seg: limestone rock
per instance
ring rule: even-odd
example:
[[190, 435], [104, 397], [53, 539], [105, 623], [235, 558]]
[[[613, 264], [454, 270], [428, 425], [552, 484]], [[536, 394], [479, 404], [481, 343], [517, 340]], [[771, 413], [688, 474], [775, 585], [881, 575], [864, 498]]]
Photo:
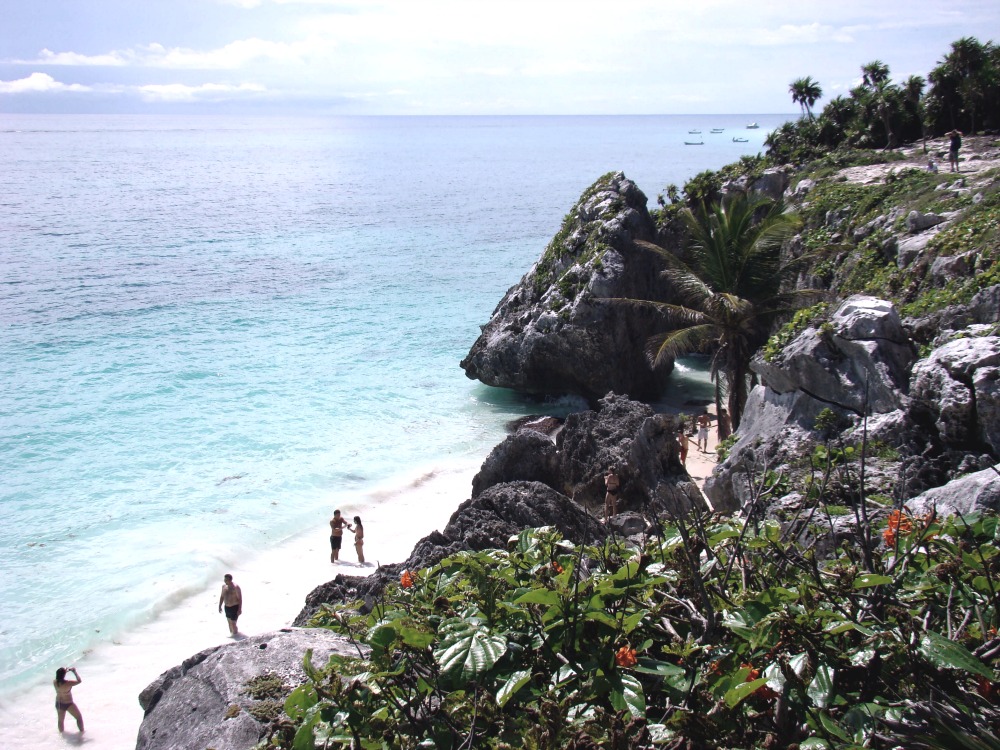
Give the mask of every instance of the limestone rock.
[[798, 391], [834, 407], [861, 414], [867, 409], [876, 412], [887, 412], [899, 408], [903, 402], [908, 382], [909, 369], [917, 356], [894, 308], [890, 303], [870, 297], [856, 296], [844, 302], [832, 317], [828, 329], [809, 328], [786, 346], [773, 363], [757, 357], [751, 365], [771, 388], [779, 393]]
[[940, 487], [933, 488], [907, 501], [906, 505], [912, 514], [922, 515], [934, 509], [941, 517], [958, 513], [967, 514], [975, 510], [1000, 510], [1000, 474], [994, 466], [980, 471], [957, 478]]
[[635, 244], [634, 240], [656, 241], [656, 231], [646, 206], [646, 196], [620, 172], [605, 176], [586, 191], [533, 268], [505, 294], [461, 365], [468, 376], [490, 385], [532, 394], [551, 395], [577, 394], [593, 401], [611, 390], [638, 398], [651, 398], [660, 394], [672, 365], [651, 369], [644, 349], [647, 339], [661, 329], [662, 321], [655, 311], [607, 301], [613, 298], [663, 300], [664, 289], [658, 278], [662, 265], [658, 255]]
[[926, 214], [913, 210], [907, 215], [907, 229], [912, 234], [916, 234], [924, 231], [945, 221], [945, 217], [937, 214], [927, 213]]
[[256, 636], [202, 651], [161, 675], [140, 694], [139, 701], [145, 713], [137, 738], [136, 750], [188, 750], [192, 748], [213, 748], [217, 750], [251, 750], [261, 738], [264, 726], [247, 711], [255, 702], [247, 692], [247, 681], [267, 673], [278, 675], [290, 690], [306, 680], [301, 661], [307, 649], [313, 649], [313, 663], [324, 665], [332, 654], [357, 655], [356, 648], [342, 637], [325, 630], [304, 630], [285, 630]]

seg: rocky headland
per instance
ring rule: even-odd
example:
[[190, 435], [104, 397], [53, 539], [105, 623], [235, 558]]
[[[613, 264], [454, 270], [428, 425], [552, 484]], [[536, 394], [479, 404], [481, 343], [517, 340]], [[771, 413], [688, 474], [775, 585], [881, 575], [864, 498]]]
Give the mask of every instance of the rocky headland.
[[[842, 507], [817, 547], [830, 548], [856, 524], [860, 491], [874, 518], [904, 504], [915, 513], [1000, 508], [1000, 272], [995, 265], [1000, 237], [1000, 196], [995, 139], [967, 138], [969, 157], [960, 176], [928, 172], [922, 149], [903, 149], [895, 160], [861, 166], [829, 163], [736, 176], [722, 191], [755, 190], [781, 196], [804, 217], [803, 230], [784, 249], [791, 256], [820, 250], [796, 283], [825, 290], [826, 300], [787, 321], [752, 361], [754, 383], [738, 432], [722, 446], [722, 460], [702, 493], [680, 465], [675, 418], [645, 404], [669, 386], [669, 372], [650, 369], [644, 343], [664, 323], [655, 313], [614, 300], [666, 300], [670, 293], [659, 282], [657, 258], [635, 242], [649, 240], [683, 257], [683, 236], [670, 205], [651, 214], [641, 191], [621, 173], [607, 175], [586, 191], [536, 265], [503, 298], [462, 364], [469, 377], [529, 394], [577, 394], [589, 399], [591, 411], [522, 423], [490, 453], [448, 525], [422, 539], [407, 559], [364, 577], [340, 576], [311, 593], [295, 624], [304, 627], [322, 604], [357, 601], [364, 610], [403, 570], [423, 569], [458, 551], [505, 547], [510, 537], [526, 527], [555, 526], [570, 542], [595, 542], [612, 533], [641, 537], [657, 518], [683, 515], [696, 508], [777, 520], [787, 532], [805, 537], [817, 531], [804, 521], [821, 481], [827, 502]], [[266, 728], [249, 713], [240, 686], [254, 673], [286, 670], [301, 657], [309, 629], [298, 635], [234, 644], [200, 654], [158, 679], [143, 695], [145, 714], [139, 748], [189, 747], [211, 735], [216, 750], [251, 748]], [[609, 525], [599, 523], [604, 470], [613, 465], [620, 469], [624, 512]], [[281, 667], [259, 661], [265, 642], [268, 659], [284, 648]], [[326, 633], [323, 648], [349, 648]]]

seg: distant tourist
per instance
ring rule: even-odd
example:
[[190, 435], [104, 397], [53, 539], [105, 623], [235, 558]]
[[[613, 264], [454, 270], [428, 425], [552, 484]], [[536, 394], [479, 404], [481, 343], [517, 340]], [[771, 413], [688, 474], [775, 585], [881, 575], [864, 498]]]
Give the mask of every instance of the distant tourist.
[[238, 632], [237, 620], [242, 613], [242, 593], [240, 587], [234, 583], [232, 575], [228, 573], [224, 575], [224, 581], [220, 595], [219, 604], [219, 610], [220, 614], [225, 608], [225, 613], [231, 636], [235, 636]]
[[959, 172], [959, 153], [962, 143], [962, 137], [960, 132], [956, 129], [949, 133], [950, 138], [949, 159], [951, 172]]
[[342, 517], [341, 512], [338, 508], [330, 520], [331, 532], [330, 540], [331, 546], [331, 563], [335, 563], [339, 561], [339, 555], [342, 544], [343, 531], [344, 527], [349, 525], [346, 518]]
[[697, 419], [697, 424], [696, 445], [699, 450], [703, 452], [707, 451], [708, 437], [708, 429], [710, 422], [710, 418], [707, 412], [703, 412]]
[[355, 533], [355, 547], [357, 554], [359, 564], [364, 564], [365, 562], [363, 551], [364, 537], [364, 530], [360, 516], [354, 516], [354, 527], [347, 526]]
[[605, 506], [605, 523], [613, 516], [617, 514], [617, 498], [620, 488], [620, 479], [617, 474], [614, 467], [609, 467], [604, 478], [606, 487]]
[[677, 435], [676, 439], [679, 447], [679, 455], [682, 466], [686, 468], [686, 460], [689, 448], [689, 440], [686, 431], [686, 423], [683, 418], [679, 420]]
[[938, 173], [938, 167], [936, 162], [933, 158], [929, 158], [927, 166], [927, 171], [933, 173]]
[[718, 432], [718, 438], [720, 442], [724, 440], [730, 436], [732, 432], [732, 424], [727, 409], [721, 407], [719, 411], [717, 430]]
[[[84, 733], [84, 725], [81, 713], [73, 701], [72, 688], [83, 681], [80, 677], [75, 667], [65, 668], [61, 667], [56, 670], [54, 684], [56, 695], [55, 705], [57, 712], [57, 726], [60, 733], [64, 732], [64, 719], [67, 712], [75, 719], [80, 733]], [[76, 680], [66, 680], [66, 672], [72, 672]]]

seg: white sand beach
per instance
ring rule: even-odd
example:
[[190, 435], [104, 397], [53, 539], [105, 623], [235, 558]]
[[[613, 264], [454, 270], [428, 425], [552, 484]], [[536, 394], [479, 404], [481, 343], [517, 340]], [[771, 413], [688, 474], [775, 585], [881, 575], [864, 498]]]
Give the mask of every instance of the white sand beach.
[[[52, 675], [39, 675], [39, 682], [14, 699], [0, 703], [0, 746], [5, 750], [55, 750], [74, 745], [111, 750], [133, 750], [143, 714], [137, 696], [153, 679], [197, 652], [229, 641], [226, 619], [217, 611], [222, 577], [176, 603], [151, 620], [98, 646], [74, 663], [84, 681], [72, 692], [87, 727], [81, 738], [71, 716], [66, 717], [64, 736], [57, 733]], [[346, 534], [341, 564], [330, 564], [328, 514], [316, 518], [315, 527], [229, 569], [244, 595], [244, 613], [239, 622], [240, 633], [254, 635], [289, 626], [304, 604], [305, 596], [316, 586], [332, 579], [336, 574], [367, 575], [380, 563], [402, 562], [419, 539], [444, 526], [458, 505], [470, 495], [471, 482], [478, 465], [438, 472], [430, 472], [407, 486], [379, 488], [356, 505], [340, 505], [344, 516], [361, 515], [365, 529], [365, 556], [372, 566], [358, 567], [351, 535]]]

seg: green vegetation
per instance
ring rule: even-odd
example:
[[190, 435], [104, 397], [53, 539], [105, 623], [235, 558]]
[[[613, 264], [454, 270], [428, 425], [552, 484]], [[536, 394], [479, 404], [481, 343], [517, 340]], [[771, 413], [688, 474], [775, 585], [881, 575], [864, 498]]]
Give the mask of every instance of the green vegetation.
[[[649, 747], [748, 748], [797, 746], [801, 748], [924, 747], [915, 735], [938, 731], [924, 721], [935, 703], [947, 702], [952, 724], [986, 737], [998, 727], [996, 672], [1000, 552], [998, 519], [990, 513], [946, 522], [894, 513], [874, 537], [859, 533], [825, 561], [798, 545], [778, 523], [703, 518], [668, 523], [640, 549], [620, 540], [597, 546], [569, 544], [548, 528], [521, 532], [509, 550], [458, 554], [427, 570], [405, 575], [365, 616], [348, 607], [325, 607], [313, 624], [332, 629], [371, 649], [370, 659], [335, 657], [321, 669], [306, 661], [309, 682], [292, 692], [284, 706], [294, 725], [270, 736], [269, 748], [349, 748], [628, 748]], [[836, 506], [804, 523], [819, 528], [848, 512]]]
[[814, 321], [825, 315], [829, 308], [829, 303], [821, 302], [810, 307], [802, 308], [795, 312], [790, 321], [786, 323], [773, 335], [769, 338], [763, 349], [763, 356], [766, 361], [771, 362], [775, 360], [784, 348], [788, 344]]
[[912, 76], [900, 83], [891, 83], [889, 66], [877, 59], [861, 67], [862, 82], [845, 97], [840, 95], [829, 101], [817, 118], [812, 116], [811, 107], [823, 93], [811, 78], [798, 79], [790, 85], [793, 100], [803, 107], [803, 118], [793, 123], [787, 123], [770, 134], [766, 142], [772, 163], [806, 163], [832, 149], [843, 148], [891, 148], [902, 142], [912, 142], [955, 129], [968, 134], [979, 130], [1000, 127], [1000, 48], [992, 42], [981, 43], [975, 38], [967, 37], [952, 43], [950, 51], [929, 74], [930, 89], [925, 92], [927, 82], [922, 76]]

